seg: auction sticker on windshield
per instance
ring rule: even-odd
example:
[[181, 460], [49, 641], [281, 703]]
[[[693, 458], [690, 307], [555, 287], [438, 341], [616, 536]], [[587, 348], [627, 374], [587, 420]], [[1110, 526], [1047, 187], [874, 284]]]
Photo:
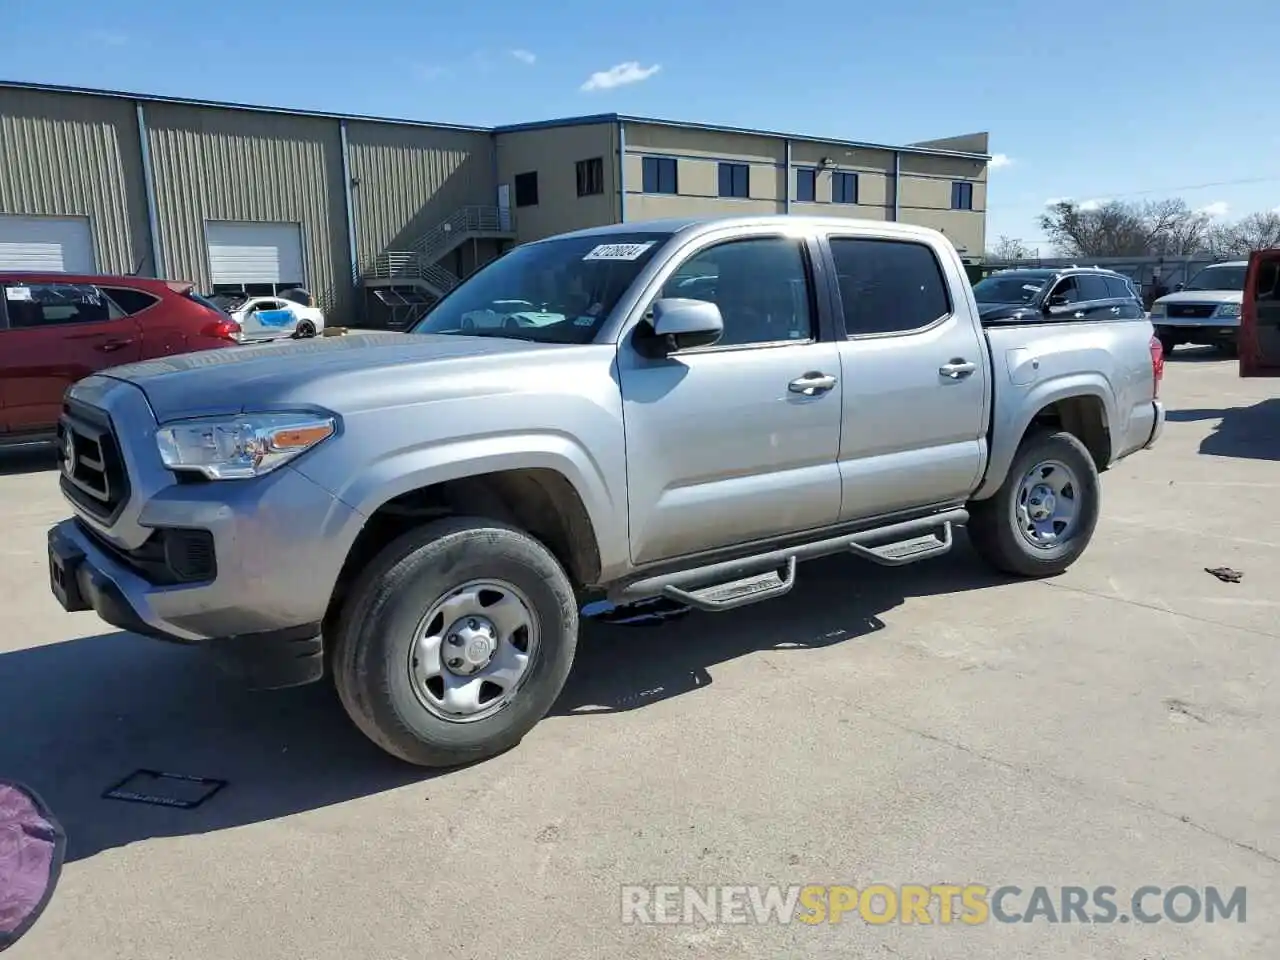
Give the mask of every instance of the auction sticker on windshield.
[[637, 259], [655, 243], [651, 241], [643, 243], [628, 243], [604, 244], [596, 246], [583, 257], [583, 261], [606, 260], [633, 261]]

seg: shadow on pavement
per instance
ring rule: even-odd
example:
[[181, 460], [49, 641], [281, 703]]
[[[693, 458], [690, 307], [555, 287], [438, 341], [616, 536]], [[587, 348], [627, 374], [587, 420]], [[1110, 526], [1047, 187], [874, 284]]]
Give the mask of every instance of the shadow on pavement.
[[8, 448], [0, 448], [0, 475], [16, 475], [57, 470], [57, 455], [55, 446], [49, 442]]
[[[84, 859], [108, 849], [155, 837], [200, 834], [287, 816], [447, 775], [412, 768], [382, 753], [349, 723], [329, 683], [275, 692], [251, 692], [218, 674], [201, 651], [113, 632], [0, 654], [0, 773], [37, 788], [68, 830], [68, 860]], [[803, 564], [795, 590], [785, 598], [718, 615], [696, 613], [650, 630], [585, 622], [576, 667], [553, 713], [573, 717], [634, 709], [711, 685], [714, 665], [760, 650], [793, 649], [797, 652], [868, 638], [885, 626], [879, 617], [912, 597], [976, 589], [998, 583], [960, 539], [953, 554], [904, 569], [883, 569], [849, 557]], [[228, 786], [197, 808], [188, 810], [102, 799], [103, 792], [139, 768], [226, 780]]]
[[1235, 361], [1234, 357], [1215, 346], [1179, 346], [1173, 351], [1165, 355], [1167, 360], [1179, 362], [1216, 362]]
[[1174, 422], [1193, 422], [1218, 419], [1220, 421], [1199, 445], [1199, 453], [1205, 455], [1280, 461], [1280, 398], [1271, 398], [1250, 406], [1221, 409], [1196, 409], [1167, 411], [1166, 418]]

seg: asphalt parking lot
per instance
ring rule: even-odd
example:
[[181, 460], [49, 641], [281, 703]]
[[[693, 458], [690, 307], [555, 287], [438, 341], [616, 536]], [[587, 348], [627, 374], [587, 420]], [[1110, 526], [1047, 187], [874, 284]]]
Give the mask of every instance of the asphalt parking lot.
[[[46, 588], [44, 529], [65, 513], [45, 454], [11, 454], [0, 460], [0, 591], [8, 602], [0, 644], [0, 774], [35, 785], [70, 833], [68, 864], [49, 912], [10, 956], [66, 960], [274, 958], [838, 958], [1275, 958], [1280, 940], [1280, 519], [1280, 380], [1242, 381], [1216, 354], [1179, 350], [1165, 370], [1170, 423], [1157, 449], [1127, 460], [1105, 476], [1103, 520], [1088, 554], [1067, 575], [1049, 582], [1008, 582], [985, 573], [962, 542], [950, 556], [895, 571], [844, 558], [808, 565], [791, 597], [723, 615], [697, 615], [655, 627], [591, 626], [562, 703], [515, 751], [473, 768], [432, 776], [387, 759], [351, 728], [326, 687], [254, 695], [215, 675], [197, 653], [112, 631], [89, 614], [64, 615]], [[1246, 922], [868, 924], [854, 911], [837, 924], [622, 924], [622, 884], [879, 884], [1116, 887], [1122, 909], [1139, 886], [1247, 888]], [[101, 799], [102, 791], [140, 767], [225, 779], [226, 788], [189, 811]], [[1220, 582], [1205, 567], [1242, 571], [1240, 583]]]

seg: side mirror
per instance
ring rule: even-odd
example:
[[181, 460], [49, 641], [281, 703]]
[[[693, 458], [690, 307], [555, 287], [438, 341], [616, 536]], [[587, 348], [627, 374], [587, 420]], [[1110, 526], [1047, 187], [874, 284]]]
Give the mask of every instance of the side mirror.
[[1046, 311], [1050, 311], [1056, 308], [1067, 306], [1068, 302], [1065, 295], [1051, 295], [1045, 302], [1045, 307]]
[[1175, 291], [1181, 291], [1185, 288], [1185, 283], [1179, 282], [1174, 287]]
[[712, 345], [720, 340], [724, 330], [722, 317], [717, 305], [708, 301], [679, 298], [664, 298], [654, 302], [651, 309], [651, 317], [643, 321], [638, 331], [649, 352], [662, 356], [678, 350]]
[[37, 795], [27, 787], [8, 781], [0, 781], [0, 952], [9, 948], [29, 930], [47, 906], [59, 878], [65, 854], [65, 833]]

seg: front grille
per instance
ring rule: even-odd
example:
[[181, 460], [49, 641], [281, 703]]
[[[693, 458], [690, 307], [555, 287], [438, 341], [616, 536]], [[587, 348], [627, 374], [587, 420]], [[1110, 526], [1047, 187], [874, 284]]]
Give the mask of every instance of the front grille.
[[1217, 308], [1217, 304], [1173, 303], [1166, 305], [1167, 317], [1183, 319], [1206, 319], [1213, 315]]
[[128, 500], [130, 488], [127, 473], [113, 426], [104, 411], [69, 399], [64, 405], [58, 428], [57, 450], [61, 488], [68, 498], [98, 520], [108, 523], [113, 522]]

